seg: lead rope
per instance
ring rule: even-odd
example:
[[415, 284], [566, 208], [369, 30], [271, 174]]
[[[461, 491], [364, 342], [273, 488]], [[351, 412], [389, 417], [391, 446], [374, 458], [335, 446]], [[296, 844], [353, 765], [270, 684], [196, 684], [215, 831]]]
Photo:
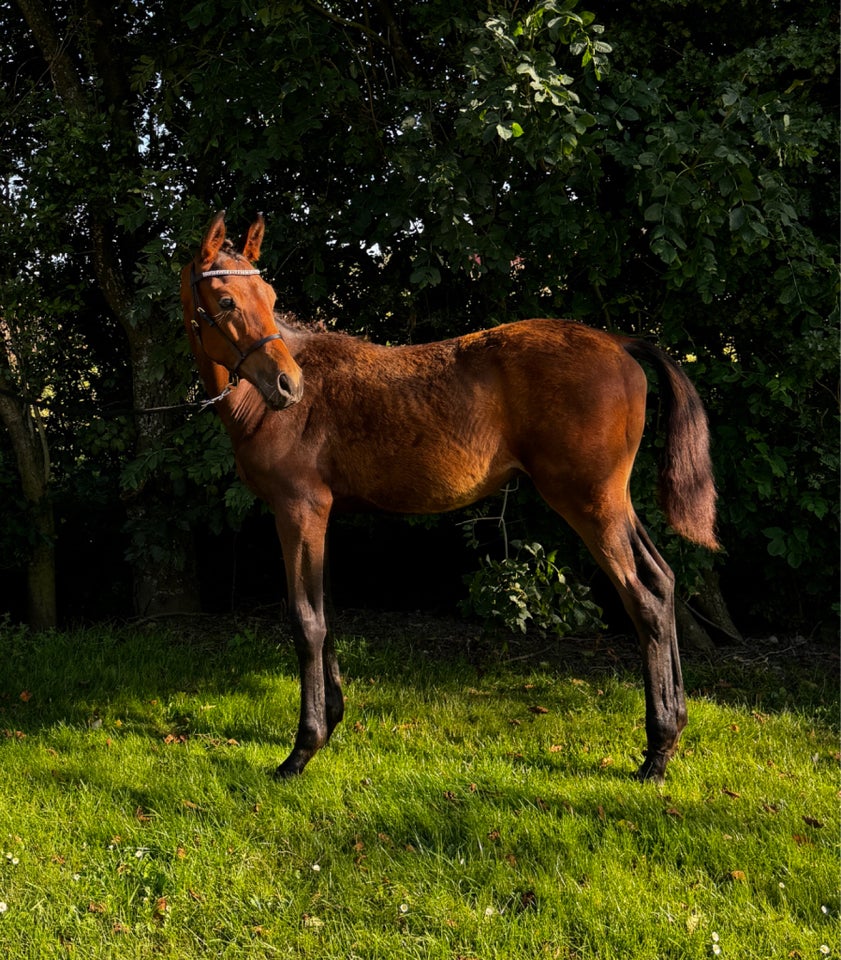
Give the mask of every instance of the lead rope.
[[202, 401], [194, 401], [173, 405], [134, 409], [136, 414], [147, 414], [168, 412], [185, 409], [195, 409], [200, 413], [214, 405], [226, 397], [232, 392], [234, 385], [230, 382], [219, 395]]

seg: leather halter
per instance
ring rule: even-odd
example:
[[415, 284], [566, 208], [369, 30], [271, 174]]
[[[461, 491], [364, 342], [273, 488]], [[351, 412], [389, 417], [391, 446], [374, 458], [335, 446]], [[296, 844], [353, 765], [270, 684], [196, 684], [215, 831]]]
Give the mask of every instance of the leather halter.
[[236, 352], [240, 356], [235, 365], [229, 369], [231, 376], [231, 385], [235, 386], [238, 381], [238, 371], [243, 363], [249, 356], [269, 342], [282, 338], [282, 334], [278, 332], [267, 335], [253, 342], [246, 350], [242, 351], [229, 334], [200, 304], [197, 290], [198, 284], [202, 279], [213, 277], [234, 275], [247, 276], [260, 275], [260, 269], [221, 269], [204, 271], [197, 274], [194, 265], [190, 267], [190, 279], [195, 315], [192, 321], [192, 326], [197, 338], [201, 344], [201, 326], [198, 319], [203, 320], [210, 328], [215, 328]]

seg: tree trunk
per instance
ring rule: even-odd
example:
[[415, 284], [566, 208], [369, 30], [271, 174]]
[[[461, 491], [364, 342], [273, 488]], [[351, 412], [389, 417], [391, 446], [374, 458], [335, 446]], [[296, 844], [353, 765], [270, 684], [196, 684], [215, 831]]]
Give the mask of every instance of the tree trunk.
[[681, 649], [711, 655], [715, 653], [715, 646], [709, 635], [693, 616], [686, 604], [677, 598], [675, 604], [675, 615], [677, 632]]
[[36, 408], [29, 405], [19, 396], [9, 376], [8, 356], [4, 350], [0, 355], [0, 417], [9, 434], [14, 452], [24, 497], [30, 506], [33, 520], [33, 549], [28, 565], [28, 621], [33, 630], [53, 629], [57, 623], [55, 564], [55, 528], [53, 508], [48, 493], [50, 468], [43, 428]]
[[[177, 527], [173, 512], [173, 497], [166, 477], [155, 477], [126, 502], [129, 526], [155, 549], [135, 557], [133, 561], [133, 595], [135, 612], [141, 616], [197, 612], [200, 608], [193, 539], [190, 529]], [[143, 413], [147, 409], [161, 405], [159, 377], [154, 373], [152, 358], [155, 342], [148, 329], [134, 329], [131, 336], [133, 379], [133, 395], [137, 432], [136, 455], [140, 457], [163, 444], [171, 424], [164, 413]], [[160, 531], [165, 528], [168, 532], [165, 544], [160, 542]]]
[[730, 614], [725, 600], [721, 592], [720, 583], [718, 575], [713, 569], [704, 574], [702, 584], [698, 593], [692, 600], [692, 606], [696, 608], [706, 623], [725, 637], [736, 642], [743, 642], [743, 636], [734, 623]]

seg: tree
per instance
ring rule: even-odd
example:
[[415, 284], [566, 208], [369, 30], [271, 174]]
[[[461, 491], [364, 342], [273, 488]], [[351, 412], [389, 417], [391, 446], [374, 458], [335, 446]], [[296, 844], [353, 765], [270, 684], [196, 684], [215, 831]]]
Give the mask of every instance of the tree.
[[[111, 378], [85, 415], [122, 404], [133, 416], [103, 420], [52, 458], [68, 492], [84, 472], [81, 441], [107, 452], [130, 496], [129, 548], [145, 598], [184, 593], [191, 527], [224, 524], [226, 500], [242, 515], [248, 505], [230, 476], [223, 440], [212, 421], [144, 411], [195, 396], [192, 370], [175, 320], [175, 264], [192, 254], [195, 237], [214, 209], [229, 207], [229, 222], [261, 208], [270, 220], [265, 262], [287, 309], [387, 341], [429, 339], [529, 315], [567, 316], [656, 338], [688, 365], [711, 410], [726, 556], [715, 564], [725, 586], [769, 620], [797, 625], [825, 616], [834, 591], [835, 569], [837, 446], [834, 418], [837, 203], [837, 12], [824, 0], [802, 3], [591, 0], [592, 13], [566, 2], [496, 3], [481, 11], [466, 3], [389, 4], [386, 0], [305, 1], [245, 8], [238, 0], [198, 0], [188, 5], [59, 0], [47, 11], [41, 0], [0, 5], [7, 74], [0, 110], [14, 125], [1, 149], [18, 188], [7, 212], [11, 234], [31, 236], [30, 255], [46, 263], [67, 257], [102, 294], [82, 296], [69, 323]], [[657, 532], [690, 595], [710, 581], [712, 560]], [[777, 585], [773, 610], [765, 589], [750, 591], [755, 569]], [[523, 520], [537, 529], [543, 521], [521, 500]], [[639, 467], [641, 496], [653, 465], [644, 456]], [[49, 270], [36, 280], [53, 297]], [[642, 510], [657, 523], [653, 501]]]
[[22, 379], [22, 366], [8, 321], [0, 318], [0, 419], [8, 433], [14, 452], [23, 495], [30, 509], [32, 542], [27, 567], [28, 604], [28, 622], [36, 629], [54, 628], [57, 624], [54, 544], [55, 528], [53, 508], [49, 497], [50, 465], [45, 425], [36, 401], [26, 398], [27, 391]]
[[[161, 385], [160, 352], [172, 346], [173, 334], [163, 302], [143, 298], [138, 275], [147, 246], [152, 245], [157, 211], [138, 210], [131, 200], [142, 195], [147, 183], [142, 159], [146, 149], [137, 113], [143, 109], [127, 83], [133, 62], [122, 57], [127, 45], [119, 41], [124, 30], [131, 36], [143, 18], [126, 3], [117, 8], [91, 0], [80, 15], [72, 5], [58, 5], [50, 12], [40, 0], [20, 0], [19, 6], [30, 32], [22, 36], [35, 44], [49, 70], [53, 89], [46, 89], [40, 79], [30, 81], [17, 105], [34, 111], [28, 129], [31, 139], [15, 138], [12, 164], [21, 181], [17, 207], [44, 225], [54, 211], [70, 212], [71, 222], [39, 239], [41, 257], [56, 255], [49, 242], [87, 248], [82, 268], [99, 289], [107, 308], [120, 324], [128, 351], [136, 453], [139, 457], [160, 446], [168, 428], [164, 416], [143, 414], [146, 409], [160, 407], [169, 397]], [[135, 604], [139, 611], [152, 612], [192, 605], [193, 588], [186, 576], [189, 541], [175, 525], [161, 521], [172, 499], [165, 478], [130, 501], [128, 519], [134, 532]], [[62, 146], [28, 155], [24, 151], [32, 142]], [[126, 224], [128, 209], [133, 208], [134, 224]], [[31, 48], [14, 59], [33, 58]]]

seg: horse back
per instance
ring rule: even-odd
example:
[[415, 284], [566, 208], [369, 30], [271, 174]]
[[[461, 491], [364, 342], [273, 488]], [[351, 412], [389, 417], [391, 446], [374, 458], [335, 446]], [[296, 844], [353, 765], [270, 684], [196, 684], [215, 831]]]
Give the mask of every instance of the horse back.
[[[645, 396], [645, 379], [640, 367], [622, 350], [621, 339], [570, 321], [526, 320], [431, 344], [387, 347], [340, 335], [315, 334], [292, 351], [304, 374], [304, 399], [295, 407], [267, 415], [259, 442], [250, 457], [263, 462], [259, 472], [239, 454], [241, 472], [255, 478], [258, 472], [276, 487], [292, 481], [312, 488], [320, 483], [336, 502], [410, 513], [440, 512], [464, 506], [494, 492], [517, 472], [532, 473], [541, 458], [581, 463], [581, 448], [597, 447], [604, 458], [604, 433], [615, 435], [622, 451], [637, 446], [643, 423], [639, 412], [627, 422], [628, 394]], [[257, 494], [270, 501], [277, 490], [256, 489]]]

